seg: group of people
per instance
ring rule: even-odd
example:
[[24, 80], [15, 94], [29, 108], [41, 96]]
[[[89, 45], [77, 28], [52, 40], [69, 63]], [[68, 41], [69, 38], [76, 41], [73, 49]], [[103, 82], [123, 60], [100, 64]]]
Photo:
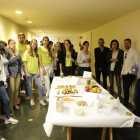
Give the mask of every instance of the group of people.
[[[36, 81], [38, 88], [39, 97], [41, 106], [42, 104], [44, 107], [49, 100], [50, 87], [51, 79], [54, 75], [59, 77], [62, 72], [65, 76], [74, 75], [75, 64], [78, 64], [78, 72], [79, 76], [83, 76], [84, 71], [88, 71], [91, 72], [91, 68], [90, 64], [91, 60], [91, 55], [88, 50], [89, 46], [89, 42], [84, 40], [82, 50], [77, 54], [70, 40], [65, 40], [64, 43], [57, 42], [52, 48], [53, 44], [46, 35], [43, 39], [39, 47], [36, 39], [32, 39], [28, 45], [25, 42], [25, 36], [22, 32], [18, 36], [18, 41], [17, 46], [15, 40], [9, 38], [8, 43], [0, 40], [0, 86], [1, 108], [1, 114], [0, 118], [4, 119], [6, 124], [14, 124], [18, 123], [18, 120], [12, 118], [12, 113], [10, 109], [10, 103], [12, 108], [17, 109], [21, 109], [17, 104], [19, 98], [20, 100], [20, 90], [23, 85], [26, 93], [26, 99], [30, 99], [30, 106], [36, 105], [32, 93], [32, 77]], [[110, 49], [104, 46], [104, 38], [99, 38], [98, 43], [99, 47], [94, 49], [95, 59], [95, 69], [96, 79], [99, 84], [100, 82], [100, 77], [102, 72], [103, 82], [103, 86], [106, 90], [107, 86], [107, 76], [109, 76], [110, 86], [110, 93], [113, 94], [114, 90], [114, 76], [116, 77], [116, 81], [118, 89], [118, 96], [121, 97], [122, 90], [121, 85], [121, 79], [123, 79], [124, 99], [124, 105], [128, 107], [129, 97], [129, 89], [132, 83], [136, 76], [136, 73], [132, 73], [135, 66], [137, 70], [138, 81], [135, 88], [134, 99], [135, 106], [136, 108], [134, 112], [137, 116], [140, 116], [140, 97], [139, 93], [140, 89], [140, 60], [139, 53], [135, 49], [131, 48], [131, 40], [127, 38], [124, 41], [125, 52], [119, 48], [119, 42], [116, 40], [112, 40], [110, 44]], [[43, 88], [42, 81], [44, 81], [44, 91]]]

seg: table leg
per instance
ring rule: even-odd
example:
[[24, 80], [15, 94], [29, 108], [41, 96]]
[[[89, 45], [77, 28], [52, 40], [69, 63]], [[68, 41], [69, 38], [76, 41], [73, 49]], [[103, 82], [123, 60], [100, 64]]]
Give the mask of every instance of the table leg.
[[113, 135], [112, 128], [109, 128], [109, 130], [110, 140], [113, 140]]
[[72, 128], [71, 127], [67, 127], [67, 140], [71, 140], [71, 138]]
[[102, 133], [101, 140], [105, 140], [106, 132], [107, 128], [103, 128]]

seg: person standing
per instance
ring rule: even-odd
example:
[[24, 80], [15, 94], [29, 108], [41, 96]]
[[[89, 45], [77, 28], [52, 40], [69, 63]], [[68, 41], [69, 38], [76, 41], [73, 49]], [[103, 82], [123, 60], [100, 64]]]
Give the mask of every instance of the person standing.
[[54, 43], [54, 51], [53, 55], [54, 59], [54, 72], [55, 76], [60, 76], [60, 73], [62, 73], [62, 62], [61, 64], [62, 59], [62, 55], [61, 46], [59, 42], [58, 41], [55, 45]]
[[109, 51], [107, 56], [106, 61], [108, 64], [107, 73], [109, 77], [110, 83], [110, 92], [112, 96], [114, 92], [114, 74], [116, 78], [116, 81], [118, 89], [118, 96], [120, 99], [122, 91], [121, 86], [121, 81], [120, 77], [122, 68], [123, 61], [124, 51], [120, 49], [119, 48], [119, 42], [116, 40], [112, 40], [110, 44], [110, 48], [113, 49]]
[[88, 50], [89, 46], [89, 42], [88, 41], [84, 41], [83, 45], [83, 49], [78, 53], [77, 60], [78, 65], [79, 63], [78, 74], [79, 76], [83, 76], [84, 71], [88, 71], [91, 72], [90, 64], [91, 60], [91, 55], [89, 51]]
[[[7, 52], [7, 43], [3, 41], [0, 41], [0, 50], [1, 60], [3, 63], [5, 73], [6, 77], [7, 86], [6, 90], [9, 98], [9, 77], [8, 64], [9, 62], [7, 58], [8, 53]], [[3, 118], [4, 120], [5, 116], [3, 108], [3, 102], [1, 102], [1, 118]]]
[[138, 51], [137, 51], [131, 47], [131, 40], [128, 38], [124, 40], [124, 44], [126, 51], [124, 53], [124, 60], [123, 67], [122, 69], [120, 78], [123, 79], [123, 83], [124, 95], [124, 104], [125, 106], [129, 106], [128, 102], [129, 100], [129, 89], [132, 83], [136, 76], [134, 73], [134, 75], [132, 74], [133, 66], [135, 66], [136, 65], [137, 67], [139, 55]]
[[54, 62], [52, 54], [53, 54], [53, 50], [49, 47], [49, 39], [46, 35], [44, 38], [43, 36], [43, 46], [38, 48], [38, 52], [37, 52], [39, 59], [39, 63], [41, 67], [41, 73], [42, 73], [45, 80], [45, 88], [43, 100], [47, 102], [49, 101], [48, 96], [49, 98], [50, 88], [50, 75], [53, 75], [54, 69]]
[[15, 50], [16, 44], [15, 40], [11, 39], [9, 39], [8, 42], [9, 49], [8, 50], [8, 57], [7, 57], [9, 61], [8, 70], [9, 68], [9, 75], [10, 83], [9, 83], [11, 94], [12, 92], [11, 97], [11, 99], [13, 106], [14, 109], [19, 109], [21, 108], [17, 106], [18, 95], [20, 83], [20, 77], [21, 73], [22, 75], [26, 75], [25, 74], [23, 69], [22, 60], [19, 53], [16, 51]]
[[5, 75], [3, 63], [1, 57], [2, 57], [0, 54], [0, 96], [2, 100], [3, 104], [3, 109], [6, 117], [5, 120], [5, 124], [11, 124], [9, 123], [13, 124], [17, 124], [18, 122], [18, 120], [14, 119], [11, 117], [10, 116], [10, 101], [8, 95], [6, 91], [7, 86], [6, 79], [6, 75]]
[[75, 55], [74, 51], [72, 47], [71, 41], [67, 39], [67, 40], [64, 41], [64, 48], [62, 58], [62, 70], [64, 74], [64, 76], [74, 75], [73, 74], [73, 69], [72, 62], [75, 63]]
[[108, 64], [106, 62], [106, 58], [108, 53], [110, 49], [104, 46], [104, 42], [105, 43], [103, 38], [99, 38], [98, 43], [99, 47], [94, 49], [95, 57], [95, 69], [96, 79], [99, 84], [100, 84], [100, 76], [102, 72], [103, 80], [103, 86], [106, 90], [107, 86], [107, 68]]
[[139, 56], [137, 70], [137, 79], [138, 77], [137, 82], [135, 88], [133, 99], [134, 103], [135, 109], [133, 112], [136, 116], [140, 117], [140, 56]]
[[[16, 51], [18, 51], [21, 57], [22, 60], [23, 58], [23, 56], [26, 50], [28, 50], [29, 46], [28, 48], [27, 44], [25, 44], [25, 35], [22, 33], [21, 32], [18, 36], [18, 40], [19, 42], [17, 46], [16, 47]], [[26, 98], [24, 99], [29, 99], [29, 95], [27, 87], [27, 80], [25, 75], [20, 75], [23, 77], [20, 81], [19, 94], [18, 100], [18, 104], [20, 104], [20, 88], [23, 87], [23, 84], [25, 89], [26, 94]]]
[[35, 104], [32, 93], [32, 77], [34, 78], [38, 86], [39, 93], [40, 103], [40, 104], [44, 106], [45, 105], [47, 104], [42, 100], [43, 96], [43, 88], [40, 76], [40, 70], [38, 62], [39, 63], [37, 52], [37, 41], [38, 40], [34, 39], [32, 41], [31, 39], [30, 45], [30, 49], [26, 51], [23, 57], [23, 60], [25, 68], [27, 80], [29, 86], [28, 87], [29, 94], [30, 98], [30, 102], [31, 106], [35, 105]]

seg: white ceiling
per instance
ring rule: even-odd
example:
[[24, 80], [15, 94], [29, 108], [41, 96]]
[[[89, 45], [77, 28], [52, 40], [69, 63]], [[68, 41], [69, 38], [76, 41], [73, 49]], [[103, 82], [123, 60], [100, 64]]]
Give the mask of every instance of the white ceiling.
[[[79, 35], [102, 25], [123, 16], [132, 12], [136, 10], [140, 9], [140, 0], [0, 0], [0, 14], [4, 16], [18, 24], [26, 28], [32, 32], [40, 36], [42, 36], [43, 35], [37, 31], [41, 30], [44, 34], [54, 37], [63, 37], [70, 36]], [[17, 14], [14, 12], [18, 10], [22, 12], [21, 16]], [[27, 18], [34, 23], [31, 24], [27, 23], [28, 22], [24, 19]]]

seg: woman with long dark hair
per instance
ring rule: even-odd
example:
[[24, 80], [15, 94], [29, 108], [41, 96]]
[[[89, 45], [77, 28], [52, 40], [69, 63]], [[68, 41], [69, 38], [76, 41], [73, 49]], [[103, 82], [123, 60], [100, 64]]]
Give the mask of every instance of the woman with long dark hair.
[[42, 42], [43, 40], [43, 46], [38, 48], [38, 52], [37, 53], [39, 58], [39, 62], [41, 67], [41, 73], [42, 73], [45, 80], [45, 91], [44, 91], [45, 93], [43, 99], [44, 101], [48, 102], [48, 99], [50, 91], [50, 76], [53, 75], [54, 69], [54, 63], [52, 53], [53, 55], [53, 51], [49, 46], [49, 38], [46, 36], [44, 36]]
[[61, 60], [62, 62], [62, 56], [61, 45], [58, 41], [55, 45], [54, 43], [54, 51], [53, 55], [54, 59], [54, 72], [55, 76], [60, 76], [60, 73], [62, 73], [62, 65]]
[[67, 40], [64, 41], [64, 46], [62, 60], [62, 69], [65, 77], [66, 76], [73, 75], [73, 69], [72, 62], [75, 63], [75, 58], [76, 60], [74, 51], [72, 47], [71, 41], [67, 39]]
[[5, 124], [9, 124], [9, 123], [13, 124], [17, 124], [18, 122], [18, 120], [14, 119], [11, 117], [10, 116], [10, 101], [8, 95], [6, 91], [7, 86], [6, 79], [6, 75], [5, 75], [3, 63], [1, 57], [2, 57], [0, 54], [0, 96], [2, 100], [3, 104], [3, 109], [6, 117], [5, 120]]
[[82, 48], [84, 48], [78, 53], [77, 60], [78, 65], [79, 63], [78, 74], [79, 76], [83, 76], [84, 71], [88, 71], [91, 72], [90, 64], [91, 60], [91, 55], [89, 51], [88, 50], [89, 46], [89, 42], [88, 41], [84, 41]]
[[118, 89], [118, 96], [121, 97], [121, 91], [122, 93], [121, 85], [121, 81], [120, 77], [122, 68], [123, 61], [124, 51], [120, 49], [119, 48], [119, 42], [116, 40], [112, 40], [110, 44], [110, 48], [113, 49], [109, 51], [107, 56], [106, 61], [108, 64], [107, 74], [108, 74], [110, 82], [110, 92], [113, 96], [114, 90], [114, 74], [116, 77], [116, 81]]
[[36, 39], [32, 39], [30, 43], [30, 47], [29, 50], [26, 51], [24, 55], [23, 60], [25, 68], [26, 74], [28, 85], [28, 90], [30, 98], [30, 104], [31, 106], [35, 105], [35, 104], [32, 93], [32, 76], [36, 82], [37, 83], [39, 92], [40, 104], [44, 106], [45, 105], [47, 104], [43, 101], [42, 97], [43, 99], [43, 88], [40, 76], [40, 72], [39, 63], [37, 52], [37, 41]]

